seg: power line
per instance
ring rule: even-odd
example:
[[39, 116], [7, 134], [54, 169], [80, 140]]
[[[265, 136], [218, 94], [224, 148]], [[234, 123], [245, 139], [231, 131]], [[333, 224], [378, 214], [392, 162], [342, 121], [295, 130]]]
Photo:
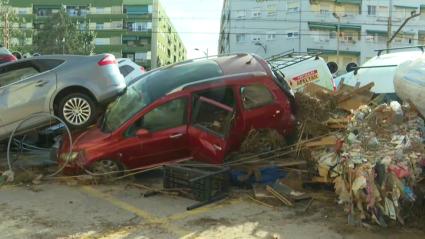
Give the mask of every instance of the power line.
[[[234, 32], [222, 33], [224, 34], [217, 32], [180, 32], [174, 31], [170, 32], [166, 31], [167, 32], [161, 31], [151, 31], [149, 32], [144, 32], [151, 34], [155, 33], [164, 34], [191, 34], [212, 35], [238, 35], [242, 34], [249, 35], [265, 36], [270, 35], [283, 36], [287, 36], [287, 33], [270, 33], [248, 32]], [[314, 32], [311, 32], [307, 33], [299, 33], [299, 35], [304, 36], [329, 36], [329, 32], [320, 33]], [[398, 38], [417, 40], [422, 40], [419, 38], [417, 38], [400, 35]], [[376, 36], [374, 35], [362, 34], [358, 34], [354, 36], [354, 38], [359, 37], [372, 36]], [[83, 32], [96, 31], [94, 30], [83, 30], [79, 29], [78, 31]], [[140, 32], [126, 32], [129, 33], [142, 33]], [[25, 29], [28, 30], [37, 30], [35, 29]], [[109, 29], [112, 30], [120, 30], [118, 29]], [[406, 33], [405, 33], [405, 35], [411, 35]], [[1, 30], [4, 27], [0, 27]]]

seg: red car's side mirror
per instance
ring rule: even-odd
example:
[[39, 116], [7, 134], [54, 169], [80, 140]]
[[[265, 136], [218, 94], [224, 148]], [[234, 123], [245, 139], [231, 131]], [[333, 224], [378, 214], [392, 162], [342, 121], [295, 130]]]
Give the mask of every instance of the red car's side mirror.
[[144, 129], [140, 129], [136, 132], [136, 136], [140, 138], [148, 136], [150, 133], [148, 130]]

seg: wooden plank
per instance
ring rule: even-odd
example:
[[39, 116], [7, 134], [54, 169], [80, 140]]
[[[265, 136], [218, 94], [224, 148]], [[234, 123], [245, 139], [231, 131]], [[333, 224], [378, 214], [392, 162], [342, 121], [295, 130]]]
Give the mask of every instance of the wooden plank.
[[333, 92], [331, 91], [326, 88], [320, 86], [316, 84], [308, 84], [304, 86], [303, 92], [308, 94], [312, 96], [319, 96], [323, 95], [330, 94]]
[[355, 110], [359, 108], [360, 106], [365, 105], [369, 105], [373, 96], [373, 94], [369, 92], [367, 93], [366, 93], [358, 95], [353, 95], [352, 97], [338, 103], [337, 107], [346, 111], [351, 112], [351, 110]]
[[372, 82], [362, 87], [358, 88], [355, 89], [347, 94], [346, 92], [340, 92], [340, 95], [337, 96], [338, 102], [342, 102], [351, 98], [355, 95], [366, 93], [370, 92], [370, 90], [374, 85], [374, 83]]
[[337, 138], [336, 137], [331, 135], [332, 136], [327, 136], [323, 137], [319, 140], [311, 142], [305, 143], [304, 147], [313, 147], [328, 146], [332, 146], [336, 144], [337, 140]]
[[306, 212], [307, 212], [307, 210], [311, 207], [313, 200], [313, 198], [311, 198], [306, 206], [303, 211]]
[[292, 207], [293, 207], [293, 206], [292, 202], [282, 195], [277, 192], [271, 187], [268, 184], [266, 187], [266, 190], [272, 194], [274, 196], [281, 201], [286, 205]]
[[248, 196], [251, 200], [264, 206], [271, 208], [276, 208], [276, 207], [272, 205], [267, 203], [254, 198], [255, 197], [249, 196]]

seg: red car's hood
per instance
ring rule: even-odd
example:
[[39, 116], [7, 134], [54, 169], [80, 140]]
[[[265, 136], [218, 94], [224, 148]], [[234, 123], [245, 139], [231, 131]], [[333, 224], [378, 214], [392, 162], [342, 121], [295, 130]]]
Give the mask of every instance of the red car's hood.
[[[110, 133], [106, 133], [102, 132], [99, 128], [95, 127], [91, 127], [85, 131], [78, 132], [72, 134], [73, 147], [73, 151], [78, 151], [82, 149], [90, 148], [91, 147], [98, 146], [106, 142], [110, 135]], [[69, 142], [67, 134], [66, 133], [63, 137], [63, 143], [61, 149], [62, 153], [69, 150]]]

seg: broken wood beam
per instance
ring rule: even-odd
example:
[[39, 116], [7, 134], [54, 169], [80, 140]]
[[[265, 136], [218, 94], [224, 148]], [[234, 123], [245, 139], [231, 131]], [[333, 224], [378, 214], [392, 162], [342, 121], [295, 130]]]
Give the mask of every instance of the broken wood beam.
[[293, 203], [288, 199], [281, 194], [274, 190], [271, 186], [267, 185], [266, 188], [267, 191], [286, 205], [290, 207], [293, 207]]

